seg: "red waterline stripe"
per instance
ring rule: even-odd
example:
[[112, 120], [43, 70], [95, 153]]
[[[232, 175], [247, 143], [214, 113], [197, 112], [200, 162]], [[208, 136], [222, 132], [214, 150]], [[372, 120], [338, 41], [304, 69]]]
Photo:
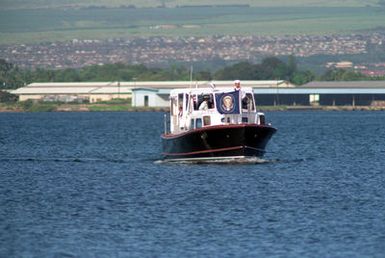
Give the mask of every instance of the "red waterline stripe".
[[215, 149], [200, 151], [193, 152], [181, 153], [161, 153], [164, 155], [175, 156], [188, 155], [192, 155], [202, 153], [216, 152], [232, 150], [241, 149], [245, 146], [234, 146], [236, 147], [231, 147], [225, 148]]
[[256, 148], [249, 146], [243, 146], [246, 148], [252, 149], [253, 150], [265, 152], [266, 151], [262, 149]]

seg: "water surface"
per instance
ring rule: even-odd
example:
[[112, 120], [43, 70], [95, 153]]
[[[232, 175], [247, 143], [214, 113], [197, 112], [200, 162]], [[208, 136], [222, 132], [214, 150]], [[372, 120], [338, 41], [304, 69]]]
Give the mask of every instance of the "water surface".
[[160, 158], [160, 136], [163, 126], [163, 113], [0, 113], [0, 257], [193, 257], [385, 257], [385, 251], [385, 144], [385, 112], [267, 112], [267, 118], [278, 130], [267, 147], [266, 162], [259, 164], [166, 164], [154, 162]]

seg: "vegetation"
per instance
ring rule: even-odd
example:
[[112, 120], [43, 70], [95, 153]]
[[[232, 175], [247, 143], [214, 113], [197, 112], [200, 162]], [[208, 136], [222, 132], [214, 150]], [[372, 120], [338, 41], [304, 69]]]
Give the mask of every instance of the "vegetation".
[[[47, 70], [43, 69], [29, 70], [23, 70], [0, 59], [0, 89], [14, 89], [33, 82], [70, 82], [123, 81], [186, 81], [190, 80], [190, 68], [182, 65], [175, 65], [165, 68], [150, 68], [143, 65], [109, 64], [100, 66], [98, 65], [89, 66], [79, 69]], [[291, 56], [285, 62], [275, 57], [264, 58], [260, 63], [255, 64], [247, 62], [242, 62], [213, 71], [208, 70], [195, 72], [192, 79], [205, 81], [216, 80], [231, 80], [235, 79], [248, 80], [287, 80], [297, 85], [301, 85], [314, 80], [332, 81], [373, 80], [383, 80], [383, 77], [374, 78], [363, 75], [352, 70], [335, 69], [327, 71], [319, 76], [315, 72], [308, 70], [302, 70], [298, 69], [295, 57]], [[0, 92], [0, 102], [12, 102], [15, 97], [6, 92]], [[115, 100], [115, 102], [105, 104], [126, 104], [124, 100]]]
[[0, 89], [0, 103], [15, 103], [17, 101], [17, 97], [16, 96], [5, 91], [1, 91]]
[[89, 111], [129, 111], [131, 109], [131, 105], [91, 105], [93, 106], [89, 106]]
[[378, 78], [368, 77], [360, 73], [357, 73], [351, 70], [341, 69], [336, 69], [332, 70], [329, 70], [324, 73], [320, 78], [321, 81], [353, 81], [368, 80], [372, 80], [385, 79], [383, 78]]
[[[289, 5], [283, 1], [276, 1], [250, 1], [252, 7], [233, 6], [229, 7], [220, 6], [212, 7], [166, 8], [92, 8], [30, 9], [0, 10], [0, 44], [64, 41], [74, 39], [104, 39], [116, 37], [161, 35], [166, 36], [244, 35], [267, 35], [312, 34], [351, 33], [355, 31], [375, 29], [383, 26], [385, 15], [383, 8], [374, 1], [363, 4], [358, 1], [339, 1], [344, 3], [337, 5], [338, 1], [324, 1], [321, 7], [315, 7], [319, 1], [309, 0], [290, 1]], [[172, 28], [162, 28], [156, 26], [166, 24], [176, 25]], [[7, 5], [2, 2], [2, 7]]]
[[9, 63], [2, 59], [0, 59], [0, 89], [10, 89], [19, 87], [23, 85], [25, 81], [25, 72], [21, 70], [16, 66], [10, 63]]
[[275, 57], [266, 58], [259, 64], [251, 64], [247, 62], [242, 62], [229, 67], [226, 67], [218, 71], [214, 74], [214, 78], [220, 80], [231, 80], [235, 78], [241, 78], [244, 80], [287, 80], [300, 85], [309, 82], [315, 78], [315, 74], [310, 71], [301, 71], [297, 69], [295, 58], [292, 55], [288, 60], [288, 64]]

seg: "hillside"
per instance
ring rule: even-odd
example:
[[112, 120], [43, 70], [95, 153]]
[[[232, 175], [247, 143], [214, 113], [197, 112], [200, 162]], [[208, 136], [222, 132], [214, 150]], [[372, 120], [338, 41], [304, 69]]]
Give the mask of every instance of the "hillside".
[[318, 35], [333, 34], [346, 34], [354, 32], [380, 29], [384, 28], [385, 13], [384, 0], [295, 0], [291, 1], [283, 0], [201, 0], [195, 1], [179, 0], [50, 0], [0, 0], [0, 44], [31, 43], [63, 41], [74, 39], [103, 39], [133, 36], [195, 36], [218, 35], [283, 35], [314, 34]]
[[338, 34], [347, 34], [384, 28], [385, 10], [379, 7], [254, 7], [240, 6], [224, 7], [215, 7], [163, 8], [90, 8], [68, 9], [56, 9], [0, 10], [0, 44], [30, 43], [64, 41], [75, 39], [104, 39], [133, 36], [196, 36], [219, 35], [297, 35], [310, 34], [315, 35]]

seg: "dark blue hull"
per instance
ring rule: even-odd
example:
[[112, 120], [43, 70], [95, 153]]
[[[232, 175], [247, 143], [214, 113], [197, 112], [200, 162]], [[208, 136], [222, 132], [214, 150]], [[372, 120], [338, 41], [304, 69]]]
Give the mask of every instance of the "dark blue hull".
[[273, 127], [265, 125], [245, 124], [237, 125], [225, 125], [206, 127], [175, 135], [170, 134], [162, 136], [163, 153], [162, 154], [164, 159], [196, 159], [219, 158], [246, 157], [263, 157], [267, 143], [276, 131]]

